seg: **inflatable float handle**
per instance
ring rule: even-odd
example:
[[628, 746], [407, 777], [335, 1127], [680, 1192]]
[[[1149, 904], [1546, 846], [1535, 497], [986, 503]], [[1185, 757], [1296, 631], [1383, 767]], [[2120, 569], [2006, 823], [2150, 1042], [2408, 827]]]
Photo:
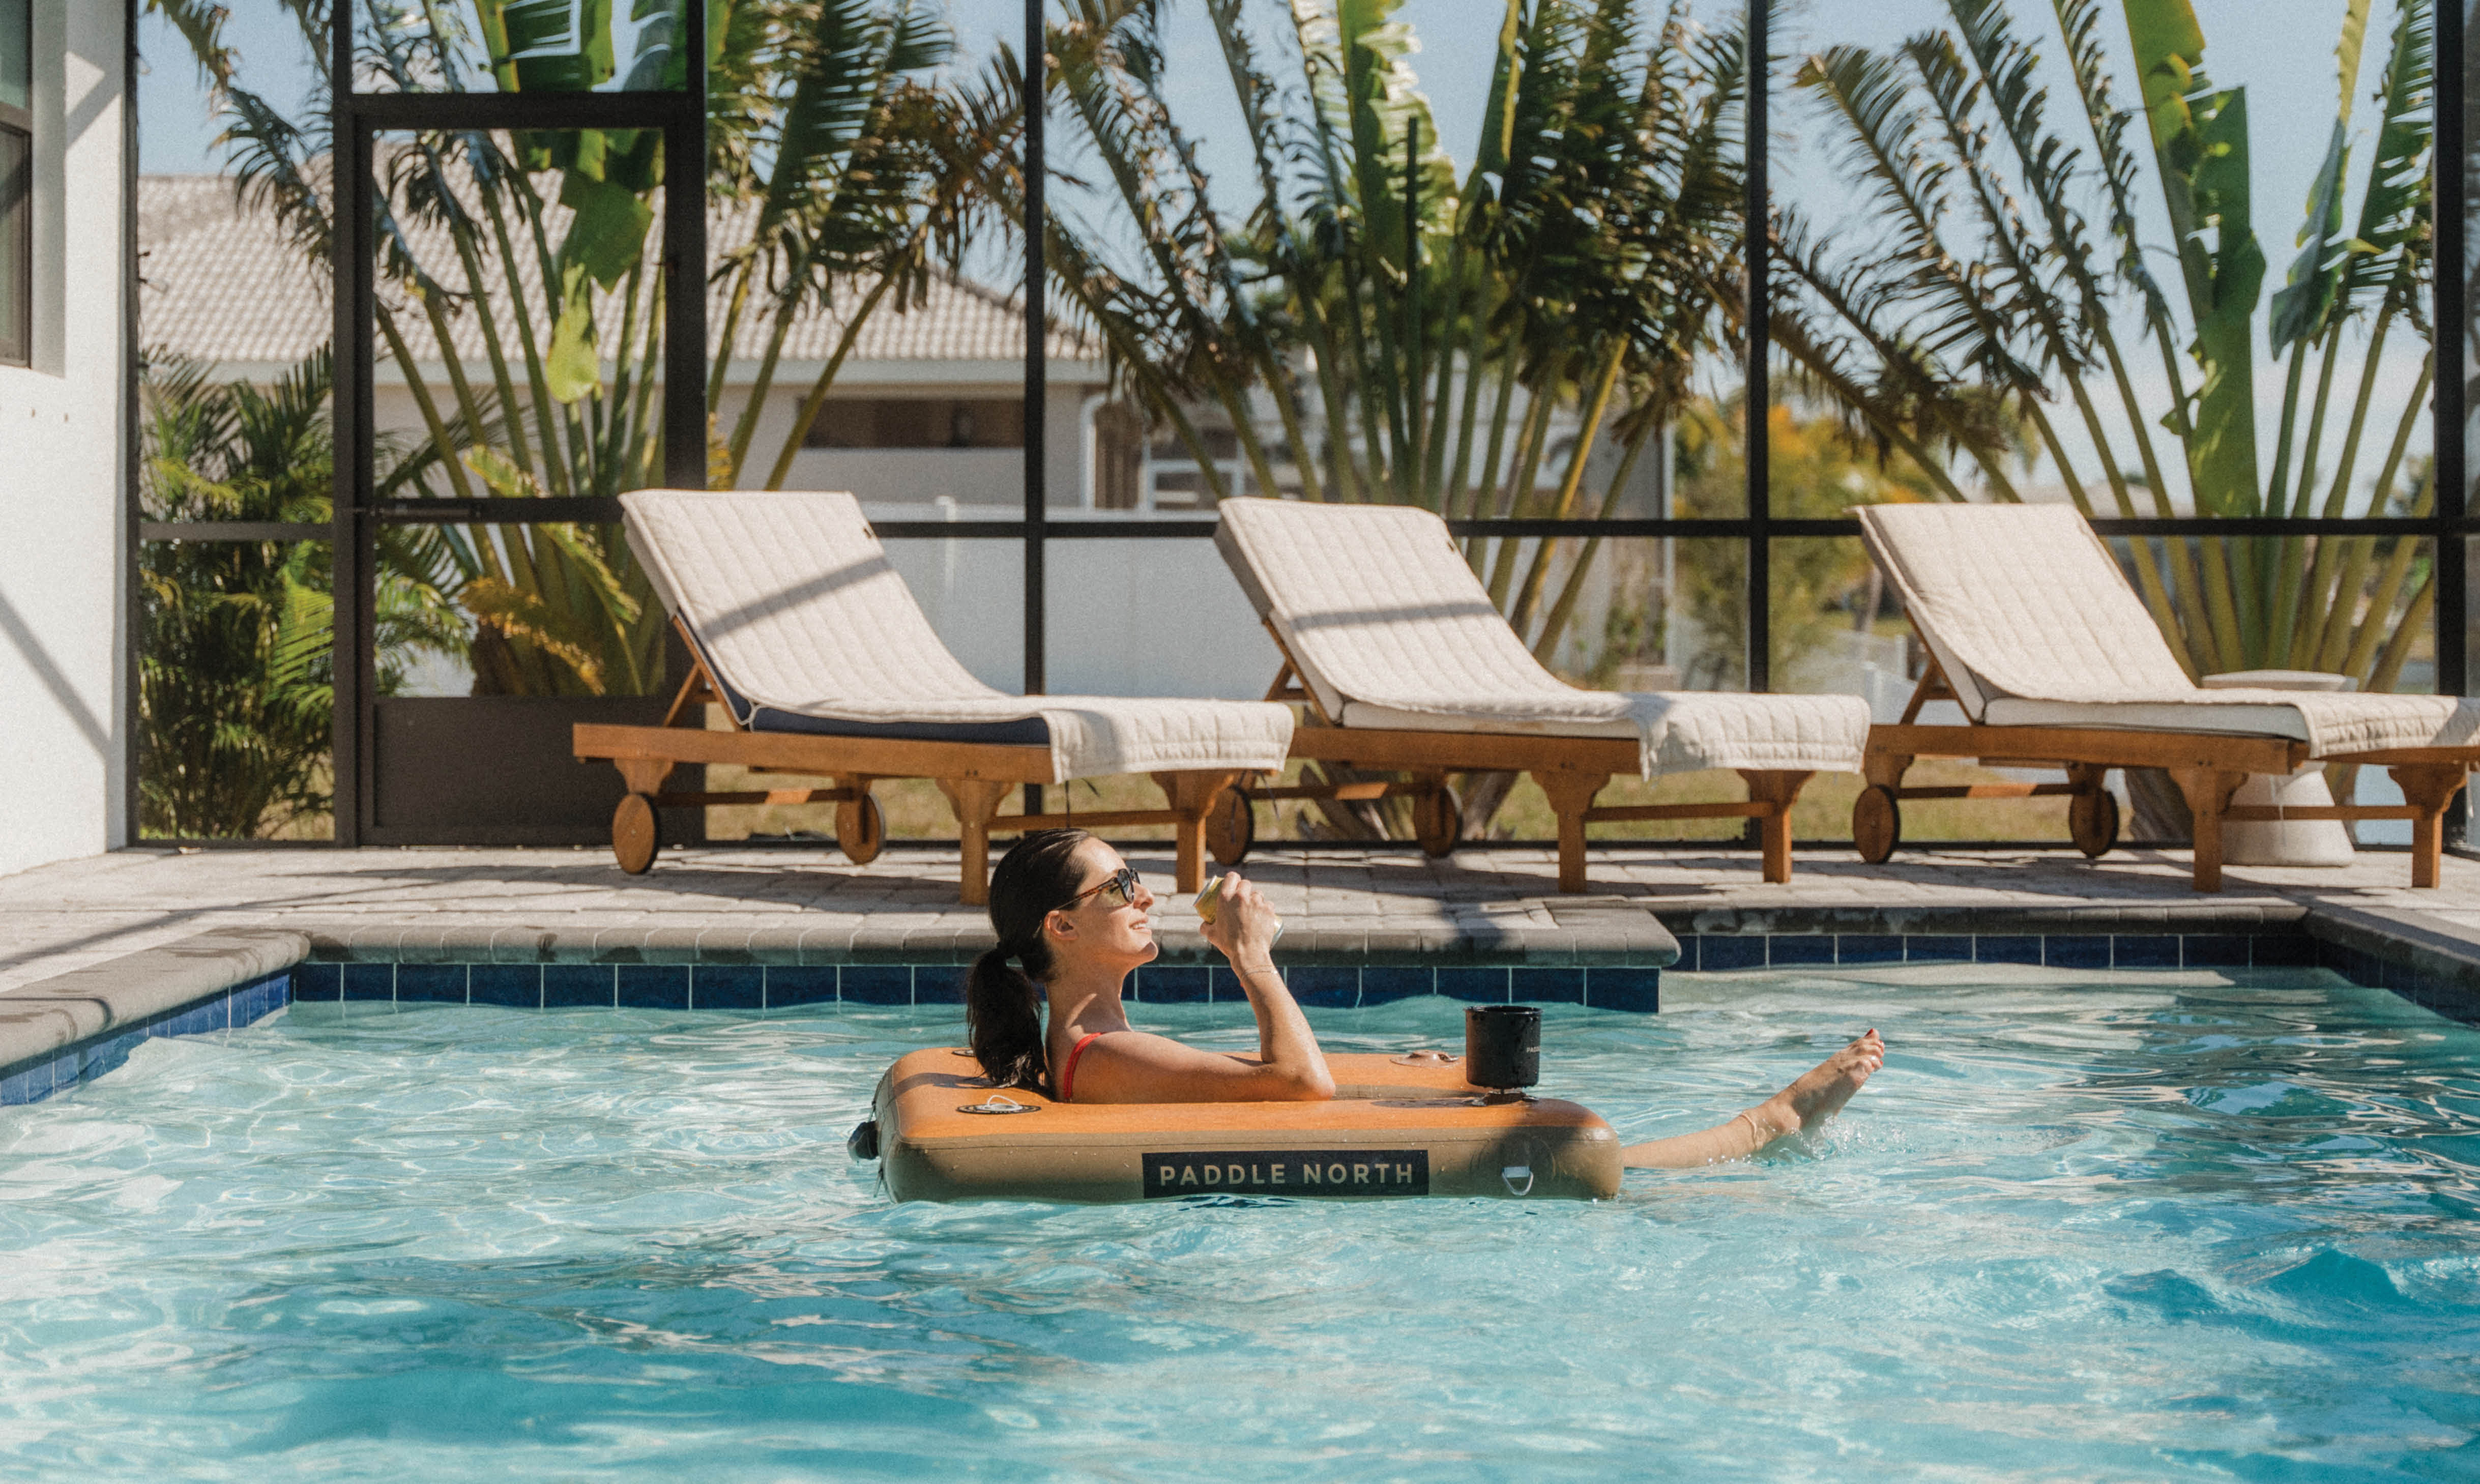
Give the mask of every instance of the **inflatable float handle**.
[[1030, 1113], [1040, 1111], [1040, 1105], [1021, 1103], [1002, 1093], [993, 1093], [981, 1103], [958, 1106], [956, 1110], [961, 1113], [987, 1115], [1005, 1115]]

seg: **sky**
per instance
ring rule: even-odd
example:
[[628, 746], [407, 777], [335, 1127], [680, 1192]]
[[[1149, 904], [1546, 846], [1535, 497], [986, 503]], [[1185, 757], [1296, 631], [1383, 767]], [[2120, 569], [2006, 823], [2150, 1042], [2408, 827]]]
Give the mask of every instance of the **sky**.
[[[2208, 44], [2205, 66], [2219, 86], [2248, 86], [2256, 226], [2270, 266], [2266, 297], [2279, 285], [2337, 108], [2334, 49], [2343, 0], [2193, 0]], [[1399, 13], [1420, 40], [1415, 65], [1443, 139], [1459, 159], [1469, 160], [1485, 101], [1499, 9], [1481, 0], [1406, 0]], [[192, 172], [217, 169], [204, 91], [178, 38], [158, 17], [143, 20], [141, 46], [147, 66], [140, 97], [141, 159], [148, 171]], [[1208, 173], [1245, 190], [1251, 173], [1238, 117], [1201, 7], [1174, 0], [1166, 49], [1171, 95], [1187, 107], [1182, 123], [1201, 139]], [[1797, 53], [1838, 41], [1884, 47], [1937, 21], [1945, 8], [1936, 0], [1798, 0], [1777, 23], [1777, 50]], [[1860, 221], [1850, 187], [1795, 98], [1776, 104], [1773, 173], [1776, 200], [1794, 202], [1827, 231]], [[243, 79], [285, 102], [298, 97], [307, 79], [297, 36], [274, 0], [227, 0], [233, 13], [228, 34], [243, 53]], [[1000, 37], [1021, 37], [1021, 0], [948, 0], [967, 67], [989, 56]], [[2377, 0], [2360, 82], [2363, 100], [2380, 73], [2396, 0]], [[2398, 409], [2413, 385], [2417, 360], [2397, 350], [2387, 357], [2376, 402]], [[2104, 7], [2120, 89], [2131, 96], [2133, 80], [2117, 6]], [[2015, 5], [2024, 31], [2057, 49], [2046, 4]], [[2155, 356], [2135, 357], [2139, 391], [2157, 408], [2167, 393]], [[2268, 365], [2257, 375], [2260, 419], [2269, 423], [2279, 405], [2282, 377]], [[2355, 135], [2364, 154], [2372, 123], [2364, 105], [2355, 116]], [[1700, 3], [1690, 10], [1735, 25], [1734, 11]], [[2086, 463], [2090, 444], [2071, 431], [2070, 457]], [[2154, 241], [2166, 237], [2147, 182]], [[1280, 22], [1279, 4], [1257, 0], [1264, 18]], [[2175, 279], [2175, 265], [2163, 261], [2156, 273]], [[2424, 424], [2412, 446], [2427, 446]]]
[[[2341, 0], [2196, 0], [2195, 8], [2209, 41], [2206, 64], [2218, 82], [2249, 85], [2259, 199], [2283, 212], [2283, 235], [2293, 225], [2334, 116], [2333, 45], [2342, 9]], [[1497, 9], [1479, 0], [1406, 0], [1400, 13], [1421, 41], [1415, 65], [1449, 146], [1467, 158], [1485, 102]], [[149, 171], [196, 172], [215, 169], [205, 93], [179, 39], [158, 16], [142, 21], [142, 49], [149, 69], [141, 89], [142, 158]], [[1793, 50], [1835, 40], [1883, 46], [1931, 23], [1944, 12], [1933, 0], [1805, 0], [1781, 25], [1794, 34], [1777, 44]], [[1201, 126], [1218, 174], [1241, 172], [1246, 163], [1201, 6], [1175, 7], [1170, 63], [1175, 78], [1196, 74], [1198, 102], [1225, 105], [1222, 127]], [[273, 72], [291, 83], [270, 89], [279, 97], [297, 96], [305, 76], [292, 25], [272, 0], [226, 0], [233, 13], [228, 33], [243, 52], [245, 79]], [[1021, 38], [1021, 6], [1015, 0], [950, 0], [949, 14], [968, 56], [987, 56], [998, 38]], [[2386, 14], [2371, 24], [2370, 52], [2380, 51]], [[2028, 31], [2048, 7], [2025, 5]], [[2381, 56], [2370, 56], [2363, 84], [2372, 84]], [[2113, 46], [2122, 48], [2123, 31], [2112, 26]], [[1783, 143], [1799, 143], [1795, 130], [1785, 129]], [[1786, 191], [1800, 185], [1796, 175], [1780, 181]]]

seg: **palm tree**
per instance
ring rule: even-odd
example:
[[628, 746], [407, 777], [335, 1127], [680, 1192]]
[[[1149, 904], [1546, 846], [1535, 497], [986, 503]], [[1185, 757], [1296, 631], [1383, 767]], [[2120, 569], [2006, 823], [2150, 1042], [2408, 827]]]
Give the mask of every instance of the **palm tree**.
[[[2431, 273], [2432, 14], [2429, 0], [2401, 0], [2377, 87], [2375, 141], [2351, 206], [2351, 125], [2371, 3], [2346, 0], [2337, 55], [2338, 107], [2284, 285], [2271, 295], [2261, 353], [2256, 330], [2267, 263], [2252, 225], [2247, 91], [2211, 85], [2190, 0], [2125, 0], [2154, 184], [2173, 233], [2167, 245], [2142, 239], [2135, 199], [2148, 170], [2107, 65], [2099, 0], [2051, 0], [2080, 144], [2053, 128], [2042, 51], [2017, 30], [2002, 0], [1948, 0], [1952, 28], [1921, 32], [1889, 53], [1836, 46], [1803, 60], [1797, 77], [1838, 134], [1844, 159], [1868, 183], [1892, 246], [1828, 251], [1790, 210], [1776, 214], [1775, 257], [1796, 291], [1783, 296], [1775, 337], [1803, 377], [1884, 446], [1901, 449], [1934, 475], [1942, 498], [1966, 498], [1950, 466], [1976, 470], [1985, 498], [2015, 500], [2004, 424], [2027, 428], [2082, 511], [2172, 516], [2174, 476], [2153, 430], [2167, 430], [2194, 514], [2211, 516], [2427, 515], [2434, 508], [2432, 470], [2407, 451], [2434, 375], [2433, 328], [2422, 312]], [[2129, 543], [2138, 591], [2191, 675], [2268, 667], [2338, 672], [2371, 691], [2394, 689], [2429, 622], [2433, 561], [2417, 538], [2338, 536], [2258, 540], [2160, 538]], [[2386, 428], [2372, 419], [2389, 337], [2405, 329], [2424, 348], [2415, 386]], [[2160, 366], [2167, 403], [2150, 406], [2137, 391], [2115, 316], [2131, 304]], [[2184, 806], [2164, 780], [2131, 774], [2140, 813], [2157, 836], [2184, 833]], [[2253, 376], [2260, 354], [2286, 363], [2283, 403], [2269, 443], [2257, 420]], [[2070, 417], [2095, 452], [2081, 464], [2068, 453], [2057, 420]], [[2345, 349], [2360, 335], [2355, 390], [2343, 404]], [[2154, 259], [2179, 264], [2171, 290], [2153, 276]]]
[[[332, 570], [326, 542], [153, 541], [142, 545], [138, 766], [142, 833], [161, 838], [235, 838], [283, 830], [330, 809]], [[333, 450], [327, 412], [332, 364], [323, 350], [266, 388], [208, 382], [204, 366], [158, 354], [147, 359], [142, 385], [141, 500], [146, 519], [168, 522], [245, 521], [317, 523], [329, 519]], [[375, 642], [380, 693], [399, 691], [410, 664], [426, 653], [454, 653], [463, 639], [451, 591], [409, 576], [411, 564], [393, 531], [385, 535]], [[435, 454], [386, 448], [382, 491], [400, 495]]]
[[[2086, 514], [2173, 516], [2179, 482], [2199, 516], [2427, 514], [2436, 491], [2408, 448], [2434, 375], [2433, 330], [2423, 313], [2430, 263], [2431, 32], [2429, 0], [2402, 4], [2376, 90], [2376, 142], [2352, 197], [2350, 129], [2370, 0], [2347, 0], [2338, 57], [2339, 110], [2298, 232], [2300, 249], [2257, 338], [2265, 259], [2250, 221], [2246, 90], [2212, 87], [2189, 0], [2126, 0], [2156, 187], [2174, 235], [2167, 245], [2141, 238], [2135, 198], [2147, 170], [2106, 63], [2099, 0], [2052, 0], [2080, 143], [2053, 129], [2045, 59], [1998, 0], [1948, 0], [1952, 28], [1922, 32], [1889, 53], [1835, 46], [1803, 60], [1797, 80], [1837, 131], [1843, 158], [1868, 184], [1890, 242], [1832, 251], [1789, 209], [1776, 214], [1776, 261], [1795, 291], [1783, 297], [1778, 341], [1799, 373], [1873, 436], [1914, 456], [1949, 500], [1966, 498], [1955, 466], [1976, 471], [1983, 498], [2017, 500], [2005, 423], [2018, 419]], [[2375, 691], [2396, 685], [2428, 619], [2429, 560], [2415, 538], [2346, 537], [2253, 540], [2162, 538], [2132, 543], [2134, 578], [2160, 629], [2191, 674], [2285, 666], [2346, 673]], [[2374, 420], [2385, 348], [2402, 330], [2424, 347], [2415, 385], [2386, 427]], [[2117, 325], [2131, 305], [2159, 362], [2166, 404], [2140, 397]], [[2285, 362], [2285, 396], [2269, 440], [2257, 422], [2253, 378], [2260, 356]], [[2071, 457], [2060, 424], [2068, 418], [2094, 453]], [[2363, 334], [2348, 404], [2342, 358]], [[2152, 274], [2156, 259], [2180, 265], [2169, 290]]]
[[[647, 131], [419, 132], [380, 155], [378, 339], [401, 374], [432, 448], [458, 450], [417, 480], [418, 492], [460, 497], [607, 496], [653, 482], [659, 467], [660, 273], [648, 237], [661, 185], [659, 138]], [[721, 262], [732, 291], [707, 403], [713, 413], [745, 315], [766, 335], [758, 385], [733, 431], [710, 452], [710, 479], [733, 483], [746, 458], [786, 336], [798, 317], [844, 302], [843, 337], [775, 458], [769, 483], [779, 484], [862, 325], [888, 299], [917, 300], [955, 197], [924, 142], [942, 128], [938, 99], [918, 79], [947, 55], [946, 32], [918, 0], [710, 0], [709, 176], [728, 231]], [[474, 623], [470, 657], [478, 693], [644, 695], [662, 684], [663, 615], [617, 528], [534, 523], [470, 530], [431, 526], [402, 544], [416, 571], [454, 591]], [[485, 72], [499, 91], [573, 91], [610, 82], [619, 68], [611, 9], [588, 7], [566, 52], [546, 53], [532, 10], [506, 0], [467, 0], [373, 15], [356, 65], [398, 90], [460, 89]], [[151, 0], [181, 30], [217, 91], [241, 191], [267, 203], [310, 264], [324, 265], [332, 236], [326, 113], [316, 101], [299, 124], [238, 83], [219, 7], [202, 0]], [[686, 68], [664, 14], [634, 27], [630, 87], [678, 85]], [[328, 8], [324, 0], [279, 0], [294, 16], [324, 95]], [[444, 390], [422, 372], [424, 340], [445, 369]]]
[[[1309, 499], [1415, 503], [1453, 516], [1587, 517], [1615, 509], [1662, 428], [1689, 404], [1697, 359], [1728, 343], [1738, 304], [1740, 39], [1700, 30], [1680, 4], [1648, 20], [1637, 0], [1506, 0], [1482, 129], [1460, 169], [1441, 139], [1408, 61], [1414, 41], [1393, 0], [1347, 5], [1297, 0], [1270, 38], [1238, 0], [1206, 0], [1254, 164], [1246, 216], [1219, 209], [1193, 139], [1166, 90], [1158, 5], [1151, 0], [1072, 0], [1046, 39], [1072, 152], [1094, 161], [1094, 191], [1050, 212], [1045, 248], [1061, 292], [1100, 332], [1127, 392], [1198, 460], [1210, 500], [1237, 493], [1217, 468], [1206, 411], [1235, 438], [1251, 488]], [[1474, 540], [1468, 554], [1507, 616], [1545, 659], [1556, 655], [1583, 596], [1599, 541]], [[1020, 225], [1016, 60], [1003, 55], [961, 113], [985, 124], [957, 136], [956, 167]], [[1478, 829], [1496, 812], [1507, 779], [1466, 786], [1466, 820]], [[1329, 818], [1354, 833], [1382, 827], [1374, 812], [1332, 809]], [[1608, 441], [1619, 450], [1608, 480], [1587, 482], [1595, 450]]]

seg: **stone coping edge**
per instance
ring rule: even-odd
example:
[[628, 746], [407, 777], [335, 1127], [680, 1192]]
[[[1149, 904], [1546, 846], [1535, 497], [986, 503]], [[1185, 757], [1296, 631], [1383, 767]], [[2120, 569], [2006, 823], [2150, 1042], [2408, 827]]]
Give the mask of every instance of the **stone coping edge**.
[[[1301, 965], [1344, 962], [1380, 967], [1617, 966], [1672, 967], [1680, 957], [1678, 935], [1836, 934], [2028, 936], [2066, 933], [2301, 934], [2310, 908], [2281, 899], [2023, 906], [1836, 904], [1668, 909], [1629, 899], [1581, 898], [1545, 900], [1557, 926], [1515, 921], [1504, 926], [1460, 923], [1392, 926], [1380, 923], [1304, 924], [1286, 934], [1276, 951], [1279, 963]], [[995, 941], [986, 924], [916, 918], [907, 921], [845, 922], [836, 925], [602, 926], [585, 928], [488, 923], [311, 924], [312, 958], [332, 962], [830, 965], [969, 963]], [[1205, 966], [1220, 960], [1192, 927], [1167, 923], [1157, 931], [1166, 966]]]
[[0, 1068], [28, 1062], [128, 1026], [141, 1024], [244, 984], [285, 971], [312, 955], [312, 939], [302, 932], [265, 928], [228, 928], [202, 933], [42, 979], [0, 995]]
[[2208, 898], [2184, 902], [2090, 902], [2051, 905], [1889, 904], [1833, 904], [1652, 909], [1655, 916], [1673, 934], [1727, 935], [1833, 934], [2028, 936], [2092, 933], [2286, 934], [2304, 932], [2309, 906], [2276, 898], [2223, 900]]
[[[463, 927], [318, 930], [233, 927], [209, 931], [42, 979], [0, 996], [0, 1068], [15, 1066], [166, 1015], [304, 962], [715, 964], [966, 963], [990, 942], [987, 930], [950, 927], [875, 933], [865, 929], [603, 929], [585, 933], [477, 924]], [[2435, 929], [2409, 913], [2378, 908], [2256, 903], [2025, 908], [1804, 906], [1693, 911], [1668, 915], [1698, 938], [1817, 934], [1908, 935], [2094, 932], [2112, 927], [2313, 938], [2327, 966], [2465, 1021], [2480, 1021], [2480, 943]], [[1294, 967], [1347, 955], [1360, 967], [1621, 964], [1668, 969], [1679, 962], [1683, 946], [1652, 913], [1637, 921], [1565, 928], [1512, 927], [1502, 933], [1330, 929], [1299, 934], [1279, 956]], [[1214, 955], [1194, 933], [1166, 933], [1165, 967], [1208, 962]]]

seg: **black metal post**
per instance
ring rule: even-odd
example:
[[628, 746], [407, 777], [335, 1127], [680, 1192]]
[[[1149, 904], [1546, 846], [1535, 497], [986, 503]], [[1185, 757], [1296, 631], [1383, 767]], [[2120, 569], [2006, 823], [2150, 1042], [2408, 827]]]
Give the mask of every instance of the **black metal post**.
[[708, 440], [705, 400], [707, 367], [706, 220], [703, 184], [706, 140], [706, 5], [694, 2], [685, 5], [682, 43], [688, 59], [687, 82], [664, 129], [665, 195], [663, 220], [664, 324], [664, 482], [674, 488], [706, 489], [708, 482]]
[[[2436, 378], [2432, 414], [2436, 477], [2435, 514], [2442, 521], [2459, 521], [2467, 514], [2467, 387], [2472, 369], [2467, 299], [2469, 276], [2467, 185], [2470, 146], [2467, 71], [2467, 0], [2445, 0], [2435, 12], [2436, 106], [2433, 205], [2435, 237], [2434, 319], [2443, 373]], [[2469, 694], [2467, 653], [2468, 536], [2441, 534], [2436, 538], [2433, 631], [2439, 693]], [[2467, 833], [2468, 791], [2447, 814], [2447, 845], [2460, 846]]]
[[122, 358], [120, 479], [124, 522], [121, 560], [123, 632], [116, 681], [121, 771], [121, 820], [109, 845], [133, 845], [141, 836], [139, 756], [140, 703], [144, 611], [140, 579], [140, 530], [145, 513], [141, 493], [140, 282], [138, 225], [140, 46], [138, 0], [125, 0], [121, 8], [124, 29], [120, 100], [122, 123], [121, 222], [123, 306], [119, 351]]
[[344, 847], [360, 845], [374, 798], [369, 738], [375, 656], [370, 654], [375, 534], [365, 516], [372, 477], [374, 408], [370, 372], [374, 348], [372, 134], [359, 115], [353, 88], [352, 5], [332, 6], [330, 65], [333, 237], [330, 247], [335, 323], [332, 341], [331, 421], [334, 462], [331, 536], [333, 729], [331, 777], [333, 840]]
[[1425, 381], [1420, 317], [1421, 307], [1417, 283], [1419, 248], [1418, 220], [1420, 115], [1408, 116], [1404, 233], [1405, 262], [1404, 322], [1408, 374], [1406, 379], [1406, 420], [1410, 433], [1406, 443], [1411, 469], [1405, 474], [1400, 484], [1409, 498], [1424, 498], [1424, 480], [1414, 475], [1426, 456], [1425, 409], [1420, 393]]
[[[1046, 184], [1045, 129], [1046, 72], [1044, 0], [1025, 0], [1023, 76], [1024, 136], [1024, 273], [1023, 497], [1022, 692], [1031, 695], [1046, 691]], [[1024, 809], [1039, 813], [1044, 805], [1041, 785], [1025, 786]]]
[[1749, 0], [1746, 27], [1746, 85], [1744, 178], [1745, 308], [1744, 348], [1744, 453], [1746, 515], [1749, 521], [1746, 580], [1747, 612], [1745, 669], [1747, 690], [1761, 692], [1770, 690], [1770, 313], [1769, 270], [1770, 212], [1768, 110], [1770, 84], [1769, 0]]

